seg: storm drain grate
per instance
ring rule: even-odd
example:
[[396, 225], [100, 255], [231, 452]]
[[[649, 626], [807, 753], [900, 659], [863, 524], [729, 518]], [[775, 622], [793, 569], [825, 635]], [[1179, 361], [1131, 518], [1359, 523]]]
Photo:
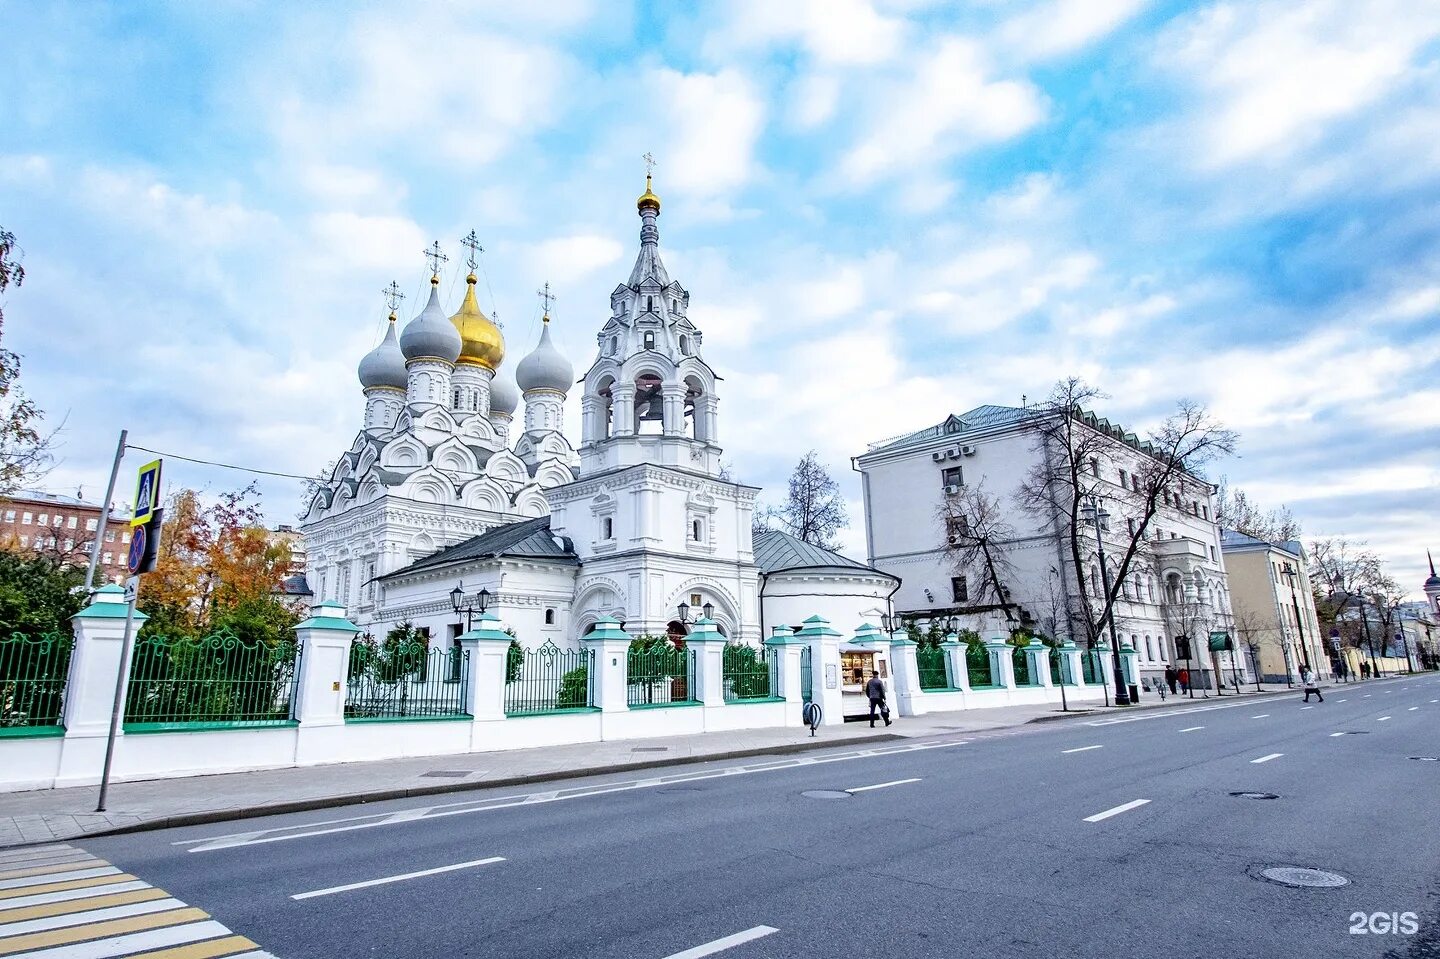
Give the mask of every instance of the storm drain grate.
[[1307, 867], [1282, 866], [1260, 869], [1259, 876], [1263, 879], [1283, 885], [1298, 888], [1336, 888], [1348, 885], [1350, 881], [1340, 874]]
[[851, 798], [851, 794], [843, 791], [833, 790], [808, 790], [801, 793], [803, 797], [814, 799], [831, 800], [847, 799]]
[[1280, 798], [1277, 794], [1268, 792], [1252, 791], [1233, 791], [1228, 794], [1233, 797], [1244, 798], [1258, 800], [1272, 800]]
[[462, 778], [471, 775], [471, 771], [440, 770], [426, 772], [421, 774], [421, 778]]

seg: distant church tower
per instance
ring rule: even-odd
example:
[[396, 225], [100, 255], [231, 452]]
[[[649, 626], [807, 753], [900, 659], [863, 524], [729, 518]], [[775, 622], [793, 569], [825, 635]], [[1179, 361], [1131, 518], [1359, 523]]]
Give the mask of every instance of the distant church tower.
[[637, 200], [641, 246], [629, 279], [611, 292], [611, 316], [598, 335], [598, 357], [585, 375], [582, 409], [581, 475], [593, 475], [633, 464], [650, 463], [673, 466], [714, 476], [719, 474], [721, 450], [717, 441], [717, 376], [699, 354], [704, 335], [686, 317], [690, 294], [669, 276], [659, 254], [658, 218], [662, 207], [647, 173], [646, 190]]
[[1437, 575], [1433, 557], [1427, 549], [1427, 558], [1429, 562], [1430, 575], [1426, 580], [1423, 587], [1432, 615], [1440, 616], [1440, 575]]

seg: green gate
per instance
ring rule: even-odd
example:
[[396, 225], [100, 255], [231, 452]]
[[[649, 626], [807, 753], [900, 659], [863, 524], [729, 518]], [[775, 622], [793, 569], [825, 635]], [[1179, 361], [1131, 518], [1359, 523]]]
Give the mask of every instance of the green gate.
[[506, 715], [530, 715], [591, 709], [590, 667], [593, 661], [593, 650], [563, 650], [548, 641], [535, 649], [523, 652], [515, 680], [506, 682], [504, 705]]
[[981, 643], [972, 643], [967, 646], [966, 655], [966, 665], [969, 682], [972, 689], [995, 686], [992, 665], [992, 658], [990, 652]]
[[1016, 647], [1011, 654], [1016, 687], [1033, 685], [1030, 669], [1028, 648]]
[[922, 690], [942, 690], [950, 688], [946, 665], [947, 654], [943, 649], [933, 646], [925, 646], [916, 649], [917, 670], [919, 675], [919, 684]]

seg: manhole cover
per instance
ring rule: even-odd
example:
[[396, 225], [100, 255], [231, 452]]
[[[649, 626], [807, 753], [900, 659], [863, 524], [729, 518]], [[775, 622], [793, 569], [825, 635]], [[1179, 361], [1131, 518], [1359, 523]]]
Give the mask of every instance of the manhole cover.
[[846, 799], [851, 798], [851, 794], [843, 791], [833, 790], [808, 790], [801, 793], [802, 796], [813, 799], [832, 800]]
[[421, 774], [421, 778], [462, 778], [471, 774], [471, 771], [439, 770], [434, 771], [429, 771]]
[[1267, 792], [1251, 791], [1233, 791], [1228, 794], [1235, 797], [1259, 800], [1272, 800], [1280, 798], [1277, 794]]
[[663, 752], [668, 751], [669, 747], [633, 747], [631, 752]]
[[1440, 757], [1428, 756], [1411, 756], [1410, 759], [1425, 762], [1440, 762]]
[[1349, 880], [1342, 875], [1317, 869], [1302, 867], [1272, 867], [1261, 870], [1260, 876], [1267, 880], [1291, 887], [1308, 888], [1333, 888], [1349, 885]]

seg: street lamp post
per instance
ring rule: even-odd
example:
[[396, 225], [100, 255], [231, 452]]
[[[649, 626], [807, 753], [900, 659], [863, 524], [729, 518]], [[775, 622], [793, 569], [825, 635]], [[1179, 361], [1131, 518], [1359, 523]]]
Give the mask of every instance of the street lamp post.
[[1288, 582], [1292, 595], [1292, 603], [1299, 640], [1302, 668], [1308, 671], [1311, 667], [1303, 624], [1301, 618], [1296, 589], [1296, 582], [1299, 577], [1298, 571], [1291, 563], [1287, 562], [1282, 566], [1282, 574]]
[[457, 616], [457, 625], [461, 612], [465, 614], [467, 632], [473, 628], [473, 616], [476, 612], [483, 614], [487, 609], [491, 596], [489, 590], [482, 588], [474, 597], [466, 598], [463, 580], [450, 593], [452, 607]]
[[[1092, 495], [1081, 509], [1082, 517], [1084, 521], [1094, 526], [1096, 532], [1097, 548], [1105, 596], [1110, 597], [1111, 587], [1102, 534], [1108, 530], [1109, 513], [1104, 509], [1103, 502], [1097, 497]], [[1128, 706], [1132, 704], [1123, 673], [1113, 607], [1113, 603], [1109, 616], [1109, 630], [1112, 642], [1112, 666], [1115, 676], [1115, 706]]]

